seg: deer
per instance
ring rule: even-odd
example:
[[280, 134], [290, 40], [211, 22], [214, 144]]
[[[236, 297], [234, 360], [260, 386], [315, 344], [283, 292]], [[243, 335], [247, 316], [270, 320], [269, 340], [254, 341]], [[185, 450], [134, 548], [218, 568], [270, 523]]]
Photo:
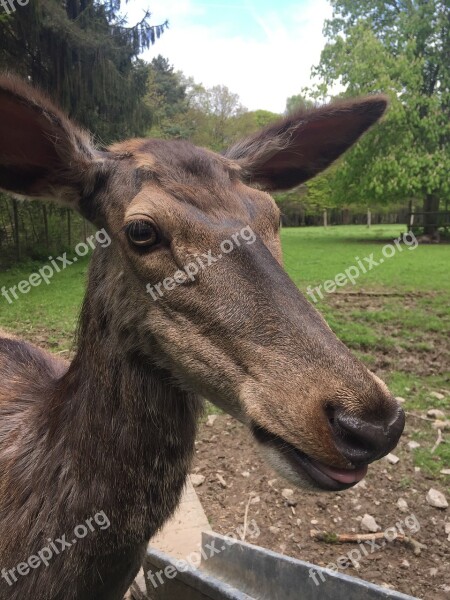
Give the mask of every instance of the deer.
[[[121, 600], [139, 570], [149, 541], [175, 511], [188, 478], [198, 423], [206, 399], [245, 424], [269, 464], [300, 489], [334, 492], [349, 489], [366, 476], [368, 465], [389, 453], [397, 445], [405, 424], [405, 414], [385, 384], [349, 351], [284, 271], [280, 238], [280, 212], [270, 193], [297, 187], [331, 165], [385, 114], [388, 99], [379, 95], [339, 101], [296, 112], [235, 143], [220, 155], [184, 140], [132, 139], [101, 148], [58, 107], [30, 83], [6, 73], [0, 77], [0, 189], [25, 200], [51, 200], [78, 213], [110, 236], [111, 244], [93, 251], [72, 360], [68, 362], [12, 335], [0, 334], [0, 599]], [[109, 528], [91, 528], [86, 536], [38, 567], [34, 557], [64, 535], [70, 541], [73, 530], [100, 512], [108, 517]], [[178, 286], [155, 287], [199, 256], [217, 257], [194, 277], [178, 276]], [[239, 240], [233, 250], [217, 261], [224, 240]], [[148, 285], [165, 293], [149, 293]], [[239, 231], [249, 243], [235, 237]]]

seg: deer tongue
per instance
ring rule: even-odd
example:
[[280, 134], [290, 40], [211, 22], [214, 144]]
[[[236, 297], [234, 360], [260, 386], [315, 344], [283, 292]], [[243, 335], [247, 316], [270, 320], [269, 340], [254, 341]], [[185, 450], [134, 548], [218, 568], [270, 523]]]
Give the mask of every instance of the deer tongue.
[[347, 469], [339, 469], [331, 467], [326, 466], [321, 463], [314, 461], [314, 465], [321, 471], [326, 475], [332, 479], [341, 483], [347, 484], [356, 483], [360, 481], [364, 478], [367, 473], [368, 469], [367, 465], [357, 468], [353, 470]]

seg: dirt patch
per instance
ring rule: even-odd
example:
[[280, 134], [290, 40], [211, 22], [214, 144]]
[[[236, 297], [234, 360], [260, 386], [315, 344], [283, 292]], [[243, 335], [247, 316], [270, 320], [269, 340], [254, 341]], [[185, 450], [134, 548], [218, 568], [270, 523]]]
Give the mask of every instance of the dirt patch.
[[68, 342], [69, 337], [65, 337], [57, 327], [53, 328], [34, 326], [27, 328], [25, 325], [19, 332], [15, 332], [11, 329], [9, 329], [10, 334], [22, 340], [24, 340], [52, 353], [57, 355], [66, 360], [71, 360], [75, 354], [75, 341]]
[[[213, 529], [226, 535], [243, 525], [245, 512], [248, 506], [248, 521], [254, 520], [261, 533], [257, 540], [248, 539], [261, 546], [322, 566], [330, 565], [359, 547], [355, 544], [336, 544], [321, 542], [311, 538], [310, 529], [326, 531], [331, 534], [362, 533], [360, 520], [366, 513], [373, 516], [383, 531], [400, 523], [407, 535], [406, 519], [415, 518], [420, 528], [412, 537], [427, 546], [418, 557], [410, 547], [395, 541], [378, 548], [367, 544], [368, 555], [362, 557], [358, 565], [351, 564], [342, 572], [428, 600], [442, 600], [450, 598], [450, 546], [445, 533], [445, 523], [450, 523], [450, 508], [444, 511], [431, 507], [426, 500], [426, 494], [431, 487], [445, 492], [449, 500], [449, 477], [441, 476], [434, 477], [414, 468], [412, 453], [407, 445], [413, 436], [431, 448], [437, 435], [428, 424], [409, 417], [405, 434], [395, 452], [401, 460], [396, 466], [383, 460], [372, 466], [365, 481], [354, 489], [338, 494], [312, 494], [296, 490], [265, 464], [247, 430], [229, 416], [219, 416], [212, 427], [201, 425], [196, 446], [196, 458], [192, 470], [205, 476], [205, 481], [197, 490]], [[449, 369], [450, 340], [444, 327], [425, 336], [428, 341], [432, 339], [433, 347], [419, 350], [412, 330], [410, 341], [404, 333], [408, 326], [392, 318], [385, 322], [373, 321], [373, 328], [392, 338], [398, 337], [399, 343], [381, 348], [367, 348], [374, 361], [369, 367], [382, 377], [395, 370], [416, 375], [442, 374]], [[382, 311], [389, 301], [387, 297], [330, 295], [328, 301], [344, 321], [351, 312], [357, 310], [370, 314]], [[67, 359], [74, 353], [67, 350], [67, 340], [59, 330], [24, 325], [20, 336]], [[402, 311], [423, 311], [422, 297], [413, 295], [402, 298]], [[294, 490], [290, 503], [281, 494], [285, 488]], [[400, 498], [405, 500], [408, 507], [405, 513], [396, 505]], [[446, 316], [433, 312], [445, 323]]]
[[[369, 326], [382, 340], [389, 338], [390, 343], [377, 348], [372, 346], [365, 348], [349, 343], [350, 348], [369, 351], [375, 362], [369, 366], [379, 377], [383, 378], [394, 370], [421, 376], [447, 373], [450, 362], [450, 338], [447, 325], [449, 317], [447, 304], [442, 310], [442, 315], [435, 307], [430, 315], [430, 308], [424, 303], [434, 294], [395, 294], [353, 293], [347, 294], [341, 293], [329, 295], [326, 300], [328, 305], [333, 307], [333, 313], [344, 321], [350, 314], [357, 312], [361, 315], [366, 315], [365, 319], [360, 316], [358, 320]], [[441, 319], [440, 326], [424, 332], [418, 325], [410, 325], [405, 317], [408, 313], [422, 317], [422, 323], [427, 321], [427, 316]], [[383, 318], [384, 311], [394, 309], [397, 315], [387, 320]]]
[[[388, 542], [378, 549], [367, 543], [368, 555], [363, 557], [356, 568], [351, 563], [343, 572], [423, 599], [442, 600], [450, 597], [450, 548], [445, 531], [445, 523], [450, 521], [450, 509], [442, 511], [427, 504], [426, 495], [431, 486], [445, 492], [445, 475], [437, 480], [415, 470], [411, 452], [407, 446], [412, 429], [417, 427], [417, 423], [409, 423], [399, 446], [395, 452], [401, 460], [395, 467], [384, 459], [372, 466], [366, 479], [354, 489], [337, 494], [314, 494], [297, 490], [266, 465], [245, 427], [228, 416], [218, 416], [212, 427], [202, 424], [196, 445], [196, 458], [192, 470], [205, 476], [205, 482], [196, 489], [213, 529], [219, 533], [226, 534], [243, 525], [245, 512], [248, 505], [248, 521], [254, 520], [261, 532], [257, 540], [248, 540], [261, 546], [322, 566], [332, 563], [358, 546], [354, 544], [338, 544], [316, 541], [310, 537], [310, 529], [322, 530], [331, 533], [363, 533], [360, 522], [365, 513], [373, 516], [383, 531], [392, 527], [402, 527], [406, 534], [411, 533], [418, 523], [419, 530], [412, 534], [415, 540], [427, 546], [417, 557], [413, 549], [401, 542]], [[284, 488], [293, 489], [293, 498], [288, 502], [282, 494]], [[400, 498], [406, 501], [407, 508], [403, 513], [396, 504]]]

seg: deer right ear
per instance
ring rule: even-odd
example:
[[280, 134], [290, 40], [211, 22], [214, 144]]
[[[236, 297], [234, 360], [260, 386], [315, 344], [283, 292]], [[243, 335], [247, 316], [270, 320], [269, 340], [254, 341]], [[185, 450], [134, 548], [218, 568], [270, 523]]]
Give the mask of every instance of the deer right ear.
[[65, 115], [50, 102], [45, 96], [30, 85], [15, 77], [3, 75], [0, 80], [0, 189], [17, 195], [53, 199], [63, 205], [79, 210], [81, 198], [89, 194], [94, 186], [103, 161], [102, 154], [95, 150], [88, 135], [73, 125]]
[[250, 185], [257, 185], [269, 191], [290, 189], [310, 179], [328, 167], [357, 141], [362, 134], [381, 118], [387, 107], [387, 99], [383, 96], [373, 96], [351, 101], [343, 101], [304, 111], [299, 111], [236, 144], [224, 154], [241, 165], [244, 177]]

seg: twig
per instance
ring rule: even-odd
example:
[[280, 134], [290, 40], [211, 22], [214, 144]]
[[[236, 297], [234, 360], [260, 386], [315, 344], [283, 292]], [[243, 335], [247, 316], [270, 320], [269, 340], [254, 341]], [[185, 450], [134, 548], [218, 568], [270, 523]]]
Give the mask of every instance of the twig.
[[441, 429], [438, 429], [438, 436], [436, 442], [431, 450], [431, 454], [434, 454], [438, 447], [441, 443], [443, 440], [443, 438]]
[[363, 291], [357, 292], [346, 292], [344, 291], [340, 292], [336, 291], [334, 295], [351, 296], [355, 296], [378, 297], [417, 297], [421, 294], [409, 293], [404, 293], [406, 294], [395, 292], [361, 292]]
[[245, 509], [244, 522], [243, 528], [242, 541], [245, 541], [247, 530], [248, 520], [248, 516], [249, 508], [252, 498], [252, 496], [250, 496]]
[[412, 548], [415, 555], [418, 556], [420, 555], [423, 549], [427, 549], [427, 546], [419, 542], [413, 538], [412, 537], [404, 536], [402, 540], [399, 540], [410, 546]]
[[[364, 534], [338, 534], [330, 532], [323, 532], [316, 530], [311, 530], [310, 535], [313, 539], [327, 543], [358, 543], [366, 541], [372, 541], [381, 540], [390, 541], [383, 532]], [[398, 541], [410, 546], [413, 550], [415, 555], [420, 555], [421, 551], [427, 548], [427, 546], [408, 536], [398, 533], [392, 541]]]
[[216, 476], [219, 481], [219, 482], [223, 488], [227, 488], [228, 486], [224, 478], [218, 473], [216, 473]]
[[332, 532], [321, 531], [312, 529], [310, 533], [311, 538], [320, 541], [328, 543], [358, 543], [362, 541], [384, 539], [384, 533], [380, 532], [376, 533], [362, 534], [339, 534]]
[[435, 422], [435, 421], [436, 420], [432, 419], [418, 415], [415, 414], [410, 412], [406, 412], [406, 415], [414, 418], [422, 420], [428, 422], [432, 423]]

